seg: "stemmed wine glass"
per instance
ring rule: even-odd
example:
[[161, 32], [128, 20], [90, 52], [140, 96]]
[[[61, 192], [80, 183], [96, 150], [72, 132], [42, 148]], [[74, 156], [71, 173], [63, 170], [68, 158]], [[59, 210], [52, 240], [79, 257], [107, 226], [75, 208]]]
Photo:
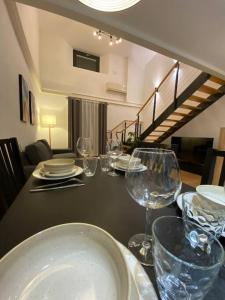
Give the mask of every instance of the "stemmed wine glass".
[[108, 173], [109, 176], [119, 176], [115, 171], [115, 164], [117, 159], [121, 154], [122, 156], [122, 147], [121, 142], [117, 139], [110, 139], [112, 140], [108, 140], [107, 144], [107, 148], [108, 152], [107, 153], [109, 156], [112, 162], [111, 167], [112, 165], [112, 170], [109, 172]]
[[[153, 209], [158, 209], [167, 206], [175, 201], [181, 190], [181, 183], [179, 167], [176, 157], [173, 151], [169, 150], [154, 148], [136, 148], [131, 157], [126, 174], [126, 183], [127, 189], [131, 197], [142, 206], [146, 207], [146, 215], [145, 234], [137, 234], [130, 238], [128, 246], [131, 251], [139, 260], [144, 265], [149, 266], [153, 266], [152, 249], [152, 242], [150, 220], [150, 214]], [[142, 168], [135, 167], [134, 162], [140, 163], [140, 160], [133, 160], [138, 157], [141, 161]]]
[[79, 137], [76, 144], [77, 150], [80, 155], [85, 158], [89, 156], [91, 154], [92, 148], [91, 138], [89, 137]]

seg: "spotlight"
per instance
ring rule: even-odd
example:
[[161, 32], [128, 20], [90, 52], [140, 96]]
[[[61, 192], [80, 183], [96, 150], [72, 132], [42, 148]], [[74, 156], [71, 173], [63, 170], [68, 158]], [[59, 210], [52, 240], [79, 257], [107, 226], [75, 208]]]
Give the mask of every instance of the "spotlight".
[[97, 32], [95, 30], [93, 33], [93, 36], [97, 36]]

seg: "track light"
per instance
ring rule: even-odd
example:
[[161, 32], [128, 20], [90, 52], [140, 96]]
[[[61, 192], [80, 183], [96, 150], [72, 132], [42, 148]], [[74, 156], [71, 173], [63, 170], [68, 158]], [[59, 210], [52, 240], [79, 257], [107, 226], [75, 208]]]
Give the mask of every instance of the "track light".
[[93, 32], [93, 36], [98, 38], [98, 40], [102, 40], [102, 39], [104, 36], [109, 38], [109, 46], [113, 46], [115, 42], [115, 44], [120, 44], [122, 42], [122, 38], [119, 38], [111, 34], [101, 30], [98, 30]]

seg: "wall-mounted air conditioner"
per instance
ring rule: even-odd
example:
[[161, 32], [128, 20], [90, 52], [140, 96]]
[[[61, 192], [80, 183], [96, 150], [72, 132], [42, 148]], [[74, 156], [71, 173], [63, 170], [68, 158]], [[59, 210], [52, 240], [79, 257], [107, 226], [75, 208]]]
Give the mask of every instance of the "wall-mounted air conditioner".
[[118, 83], [108, 82], [106, 84], [106, 91], [112, 92], [123, 93], [121, 94], [126, 94], [127, 92], [126, 86]]

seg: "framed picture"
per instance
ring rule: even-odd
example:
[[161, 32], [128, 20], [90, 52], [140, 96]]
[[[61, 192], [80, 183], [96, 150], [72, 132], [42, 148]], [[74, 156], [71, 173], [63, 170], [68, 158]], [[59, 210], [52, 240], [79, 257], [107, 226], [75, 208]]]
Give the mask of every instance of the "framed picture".
[[24, 122], [27, 122], [29, 119], [29, 92], [28, 87], [26, 82], [21, 74], [19, 74], [19, 92], [20, 110], [20, 120]]
[[30, 90], [29, 93], [29, 110], [30, 124], [32, 125], [36, 125], [37, 123], [37, 116], [36, 107], [35, 98], [32, 92]]

